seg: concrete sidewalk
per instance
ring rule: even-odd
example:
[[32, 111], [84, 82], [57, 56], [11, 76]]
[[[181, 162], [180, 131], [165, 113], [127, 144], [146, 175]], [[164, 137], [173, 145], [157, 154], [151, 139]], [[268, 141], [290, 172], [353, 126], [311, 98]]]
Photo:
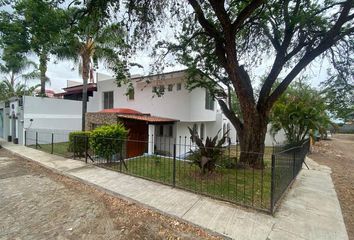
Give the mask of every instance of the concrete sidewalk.
[[344, 240], [348, 239], [340, 207], [330, 174], [331, 170], [327, 167], [318, 165], [310, 159], [306, 160], [311, 170], [303, 169], [286, 196], [274, 217], [251, 210], [246, 210], [237, 206], [205, 197], [189, 192], [173, 188], [153, 182], [86, 164], [82, 162], [53, 155], [33, 149], [0, 141], [0, 145], [18, 155], [35, 162], [58, 173], [62, 174], [98, 188], [129, 201], [133, 201], [168, 215], [173, 216], [233, 239], [267, 240], [286, 239], [336, 239]]

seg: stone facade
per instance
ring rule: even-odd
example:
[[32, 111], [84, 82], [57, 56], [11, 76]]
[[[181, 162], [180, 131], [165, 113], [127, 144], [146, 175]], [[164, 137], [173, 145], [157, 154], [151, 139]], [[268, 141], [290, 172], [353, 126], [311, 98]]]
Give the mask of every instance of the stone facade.
[[114, 124], [116, 124], [118, 120], [119, 121], [117, 113], [110, 113], [88, 112], [90, 113], [86, 113], [85, 128], [87, 130], [92, 130], [98, 126]]

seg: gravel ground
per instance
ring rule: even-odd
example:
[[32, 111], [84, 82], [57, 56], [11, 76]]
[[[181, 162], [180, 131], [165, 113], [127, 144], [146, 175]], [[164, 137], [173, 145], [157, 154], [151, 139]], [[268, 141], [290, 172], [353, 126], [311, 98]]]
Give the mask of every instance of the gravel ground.
[[222, 239], [201, 229], [136, 205], [104, 193], [94, 188], [65, 177], [53, 173], [35, 164], [14, 156], [0, 148], [0, 239], [104, 239]]
[[331, 140], [318, 142], [313, 148], [312, 153], [309, 157], [321, 164], [329, 166], [332, 170], [332, 177], [340, 203], [349, 238], [350, 239], [354, 240], [354, 134], [335, 134]]

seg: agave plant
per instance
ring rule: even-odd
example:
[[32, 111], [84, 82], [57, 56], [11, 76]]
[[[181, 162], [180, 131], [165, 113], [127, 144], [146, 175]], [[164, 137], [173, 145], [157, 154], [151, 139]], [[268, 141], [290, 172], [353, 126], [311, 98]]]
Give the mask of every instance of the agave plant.
[[196, 130], [188, 127], [191, 137], [192, 141], [198, 146], [198, 150], [193, 151], [192, 158], [193, 162], [200, 168], [203, 175], [207, 173], [211, 173], [215, 170], [217, 161], [219, 160], [222, 155], [223, 149], [222, 151], [222, 146], [226, 141], [229, 131], [226, 131], [218, 141], [218, 136], [221, 130], [221, 128], [214, 138], [207, 137], [204, 144], [203, 140], [199, 136]]

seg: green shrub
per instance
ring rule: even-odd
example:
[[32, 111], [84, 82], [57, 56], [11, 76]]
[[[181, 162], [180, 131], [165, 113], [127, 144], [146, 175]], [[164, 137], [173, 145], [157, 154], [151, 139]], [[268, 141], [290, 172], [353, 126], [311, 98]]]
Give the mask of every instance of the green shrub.
[[123, 146], [126, 138], [128, 134], [128, 130], [126, 130], [123, 124], [120, 123], [118, 124], [102, 126], [97, 128], [91, 132], [90, 140], [90, 144], [91, 148], [95, 153], [97, 155], [103, 157], [109, 161], [115, 154], [119, 153], [123, 150]]
[[[73, 152], [75, 157], [84, 157], [85, 155], [85, 148], [87, 147], [89, 150], [89, 142], [88, 138], [87, 140], [85, 139], [90, 137], [90, 132], [88, 131], [74, 131], [76, 132], [71, 132], [69, 135], [69, 143], [68, 150], [69, 152]], [[86, 144], [87, 146], [85, 147]]]

